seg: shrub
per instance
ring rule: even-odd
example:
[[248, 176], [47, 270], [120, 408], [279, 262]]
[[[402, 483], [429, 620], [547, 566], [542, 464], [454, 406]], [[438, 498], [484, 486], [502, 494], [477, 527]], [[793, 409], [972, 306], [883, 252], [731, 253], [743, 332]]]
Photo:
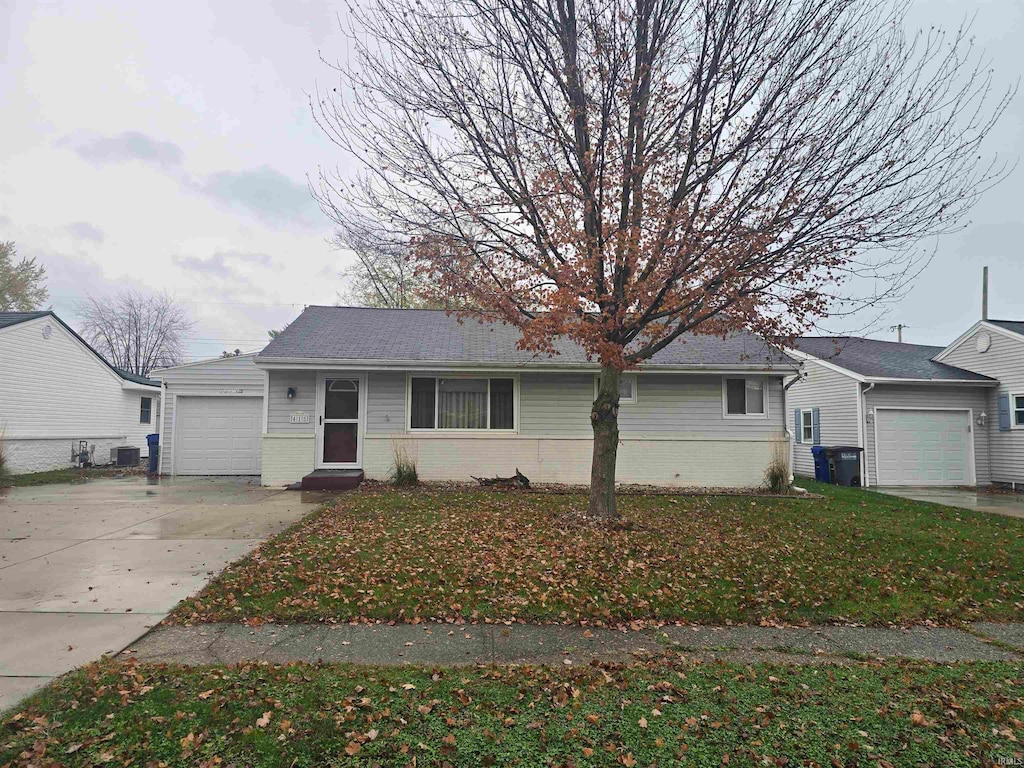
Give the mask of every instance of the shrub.
[[788, 494], [790, 487], [790, 474], [788, 442], [784, 440], [775, 440], [772, 444], [769, 461], [764, 473], [765, 484], [771, 492], [779, 494]]
[[393, 469], [389, 477], [390, 483], [397, 487], [406, 487], [418, 485], [418, 475], [415, 460], [411, 457], [407, 447], [396, 442], [393, 446]]

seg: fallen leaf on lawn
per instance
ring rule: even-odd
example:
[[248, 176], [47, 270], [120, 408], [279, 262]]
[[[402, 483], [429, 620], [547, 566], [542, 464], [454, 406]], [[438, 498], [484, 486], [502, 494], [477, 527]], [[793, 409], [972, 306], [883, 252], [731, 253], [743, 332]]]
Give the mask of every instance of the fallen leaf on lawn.
[[347, 755], [353, 756], [361, 750], [361, 746], [358, 742], [352, 741], [346, 746], [344, 750]]
[[259, 728], [264, 728], [268, 726], [271, 720], [272, 716], [272, 711], [267, 711], [263, 713], [262, 717], [258, 718], [255, 725]]

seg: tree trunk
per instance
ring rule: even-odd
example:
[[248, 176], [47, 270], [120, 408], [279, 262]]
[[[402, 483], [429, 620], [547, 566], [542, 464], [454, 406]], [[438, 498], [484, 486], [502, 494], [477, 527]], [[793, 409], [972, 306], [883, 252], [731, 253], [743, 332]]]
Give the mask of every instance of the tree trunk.
[[594, 437], [588, 516], [605, 519], [614, 519], [618, 517], [615, 494], [615, 480], [616, 462], [619, 434], [617, 421], [619, 404], [619, 385], [621, 372], [612, 367], [602, 366], [598, 387], [598, 393], [592, 408], [591, 418]]

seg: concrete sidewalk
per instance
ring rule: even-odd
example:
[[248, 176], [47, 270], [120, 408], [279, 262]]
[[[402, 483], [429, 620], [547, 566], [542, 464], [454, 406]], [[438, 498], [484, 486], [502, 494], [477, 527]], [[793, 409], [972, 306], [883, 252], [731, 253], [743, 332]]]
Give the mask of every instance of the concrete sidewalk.
[[377, 665], [450, 665], [488, 663], [586, 664], [595, 659], [624, 660], [637, 654], [656, 653], [672, 648], [753, 661], [775, 659], [804, 663], [853, 657], [922, 659], [940, 662], [1024, 659], [1024, 624], [975, 624], [972, 632], [943, 628], [884, 629], [856, 627], [777, 628], [771, 627], [665, 627], [655, 630], [629, 631], [550, 625], [458, 625], [437, 623], [414, 625], [266, 625], [256, 628], [235, 624], [211, 624], [188, 627], [162, 627], [151, 632], [124, 652], [140, 661], [178, 663], [189, 665], [226, 664], [252, 660], [275, 662], [342, 662]]

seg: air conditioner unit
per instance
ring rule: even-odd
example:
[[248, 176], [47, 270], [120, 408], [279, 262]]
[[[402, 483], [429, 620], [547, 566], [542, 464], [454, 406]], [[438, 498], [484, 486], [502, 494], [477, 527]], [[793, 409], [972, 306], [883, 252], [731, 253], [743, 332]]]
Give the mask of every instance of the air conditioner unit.
[[119, 467], [137, 467], [140, 463], [140, 447], [122, 446], [110, 449], [110, 463]]

